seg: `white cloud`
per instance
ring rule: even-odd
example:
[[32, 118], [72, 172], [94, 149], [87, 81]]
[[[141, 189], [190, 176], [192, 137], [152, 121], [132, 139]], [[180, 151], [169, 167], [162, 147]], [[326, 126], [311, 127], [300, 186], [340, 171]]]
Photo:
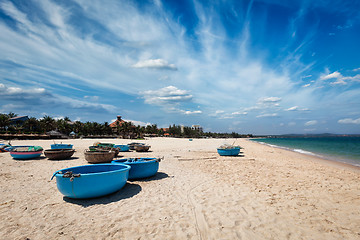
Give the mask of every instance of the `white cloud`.
[[160, 69], [173, 70], [177, 70], [177, 68], [174, 64], [170, 64], [166, 61], [162, 59], [151, 59], [147, 60], [139, 61], [131, 67], [138, 68], [147, 68]]
[[301, 108], [297, 106], [292, 106], [294, 107], [291, 107], [287, 109], [284, 110], [286, 111], [309, 111], [309, 109], [307, 108]]
[[340, 78], [343, 76], [339, 73], [341, 72], [336, 71], [330, 74], [324, 75], [323, 74], [320, 78], [320, 80], [326, 80], [336, 78]]
[[332, 85], [345, 85], [349, 83], [347, 82], [360, 82], [360, 74], [358, 74], [354, 76], [343, 76], [340, 72], [336, 71], [330, 74], [325, 74], [320, 77], [320, 80], [325, 80], [334, 79], [335, 81], [329, 83]]
[[360, 118], [356, 119], [347, 118], [343, 119], [338, 120], [338, 123], [343, 124], [360, 124]]
[[199, 110], [195, 110], [197, 111], [183, 111], [182, 110], [183, 114], [187, 115], [200, 114], [203, 112]]
[[247, 112], [234, 112], [230, 114], [234, 115], [246, 115], [249, 113]]
[[268, 98], [263, 98], [259, 100], [259, 103], [276, 103], [281, 101], [281, 98], [277, 97], [266, 97]]
[[221, 110], [217, 110], [215, 113], [215, 115], [221, 114], [225, 112], [226, 111]]
[[169, 86], [156, 90], [151, 90], [145, 91], [141, 93], [145, 99], [145, 103], [149, 104], [158, 105], [174, 105], [178, 104], [182, 102], [190, 101], [193, 97], [188, 91], [179, 89], [173, 86]]
[[25, 89], [17, 87], [8, 87], [4, 84], [0, 84], [0, 96], [4, 99], [9, 99], [14, 100], [19, 99], [38, 99], [48, 94], [48, 92], [43, 88], [27, 88]]
[[256, 116], [258, 118], [272, 117], [276, 117], [279, 115], [277, 113], [274, 113], [270, 114], [264, 114]]
[[113, 105], [96, 103], [91, 103], [85, 100], [80, 100], [65, 96], [58, 95], [51, 92], [43, 88], [26, 88], [26, 89], [18, 87], [8, 87], [4, 84], [0, 84], [0, 95], [2, 100], [7, 100], [16, 101], [19, 109], [22, 106], [29, 106], [32, 108], [42, 107], [46, 107], [51, 109], [54, 108], [54, 104], [64, 104], [70, 108], [79, 109], [104, 110], [110, 112], [116, 112], [117, 108]]
[[[151, 125], [151, 123], [147, 122], [147, 123], [140, 121], [135, 120], [123, 119], [124, 121], [133, 123], [135, 126], [139, 126], [137, 125], [144, 126]], [[116, 119], [113, 119], [115, 120], [112, 120], [113, 123]]]
[[291, 107], [285, 110], [286, 111], [295, 111], [299, 109], [299, 107], [298, 106], [295, 106]]
[[312, 121], [308, 121], [303, 125], [308, 126], [310, 126], [315, 125], [319, 122], [316, 120], [310, 120]]

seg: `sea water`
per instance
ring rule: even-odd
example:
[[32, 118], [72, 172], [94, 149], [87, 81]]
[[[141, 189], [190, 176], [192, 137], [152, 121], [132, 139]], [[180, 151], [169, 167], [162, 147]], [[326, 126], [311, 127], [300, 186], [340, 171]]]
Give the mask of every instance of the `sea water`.
[[251, 139], [254, 141], [266, 144], [284, 148], [294, 151], [299, 152], [304, 154], [313, 155], [327, 159], [336, 161], [346, 163], [360, 167], [360, 137], [343, 136], [339, 137], [307, 137], [267, 138]]

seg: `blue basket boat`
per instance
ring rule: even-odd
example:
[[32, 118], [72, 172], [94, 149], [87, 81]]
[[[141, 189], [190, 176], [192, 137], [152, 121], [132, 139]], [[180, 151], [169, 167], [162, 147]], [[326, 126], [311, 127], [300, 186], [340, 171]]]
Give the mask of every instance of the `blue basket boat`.
[[126, 159], [121, 159], [112, 161], [113, 165], [120, 164], [125, 164], [131, 166], [131, 168], [129, 172], [129, 179], [138, 179], [145, 178], [153, 176], [158, 172], [160, 159], [158, 158], [124, 158]]
[[217, 151], [220, 156], [236, 156], [240, 153], [240, 149], [242, 148], [238, 147], [234, 147], [232, 148], [218, 148]]
[[11, 146], [8, 151], [9, 151], [11, 156], [15, 159], [21, 160], [25, 160], [39, 158], [41, 155], [43, 151], [43, 148], [39, 146]]
[[51, 147], [51, 149], [72, 149], [73, 147], [73, 145], [71, 144], [52, 144]]
[[0, 143], [0, 152], [8, 152], [8, 147], [9, 149], [10, 145]]
[[54, 173], [51, 179], [56, 177], [57, 187], [60, 192], [65, 196], [71, 198], [77, 198], [81, 199], [86, 198], [94, 198], [110, 194], [120, 190], [127, 182], [129, 174], [130, 166], [122, 164], [99, 164], [95, 165], [86, 165], [62, 169]]
[[119, 149], [120, 152], [126, 152], [130, 150], [130, 149], [129, 145], [114, 145], [113, 148], [115, 148]]

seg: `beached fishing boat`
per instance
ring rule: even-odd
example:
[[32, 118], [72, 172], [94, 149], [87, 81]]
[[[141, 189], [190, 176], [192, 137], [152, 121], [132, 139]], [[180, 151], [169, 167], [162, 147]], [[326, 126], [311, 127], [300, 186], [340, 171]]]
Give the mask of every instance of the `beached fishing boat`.
[[39, 158], [41, 156], [43, 149], [42, 147], [38, 146], [11, 146], [9, 149], [10, 154], [14, 159], [23, 160]]
[[71, 144], [65, 144], [59, 143], [61, 144], [53, 144], [51, 145], [51, 149], [72, 149], [73, 147], [73, 145]]
[[158, 172], [160, 159], [158, 158], [124, 158], [126, 159], [121, 159], [112, 161], [113, 164], [125, 164], [130, 166], [131, 168], [129, 172], [129, 179], [138, 179], [145, 178], [153, 176]]
[[145, 152], [149, 151], [150, 147], [149, 145], [135, 145], [135, 147], [134, 147], [136, 152]]
[[0, 152], [8, 152], [7, 148], [8, 150], [8, 146], [9, 147], [11, 146], [7, 144], [4, 144], [0, 143]]
[[113, 159], [116, 153], [115, 151], [104, 150], [90, 151], [86, 150], [84, 154], [85, 154], [85, 159], [90, 163], [110, 163]]
[[133, 142], [129, 144], [128, 145], [130, 149], [131, 150], [135, 150], [135, 146], [141, 145], [145, 145], [146, 144], [142, 143]]
[[130, 150], [130, 149], [129, 145], [114, 145], [113, 147], [118, 149], [120, 153], [121, 152], [126, 152]]
[[65, 196], [71, 198], [94, 198], [110, 194], [120, 190], [126, 183], [129, 174], [130, 166], [122, 164], [99, 164], [95, 165], [86, 165], [62, 169], [54, 173], [51, 179], [56, 177], [57, 189]]
[[62, 160], [71, 158], [75, 151], [75, 149], [48, 149], [44, 151], [44, 155], [50, 160]]
[[92, 151], [112, 151], [114, 153], [114, 157], [117, 157], [119, 152], [119, 149], [114, 147], [115, 144], [111, 143], [103, 143], [97, 142], [92, 145], [94, 146], [89, 146], [89, 150]]
[[240, 152], [241, 147], [239, 146], [235, 146], [226, 144], [224, 145], [223, 145], [218, 148], [217, 149], [218, 154], [221, 156], [237, 156]]

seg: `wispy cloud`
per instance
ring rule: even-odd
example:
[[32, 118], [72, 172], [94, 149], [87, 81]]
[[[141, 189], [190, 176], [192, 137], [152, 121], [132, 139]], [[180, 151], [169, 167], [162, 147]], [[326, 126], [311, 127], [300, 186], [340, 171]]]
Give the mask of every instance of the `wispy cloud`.
[[[284, 14], [274, 18], [273, 2], [254, 4], [255, 2], [236, 4], [231, 1], [210, 2], [206, 1], [195, 1], [185, 7], [174, 8], [177, 2], [170, 4], [159, 1], [141, 2], [109, 0], [105, 3], [91, 0], [59, 1], [42, 0], [28, 4], [21, 1], [2, 0], [0, 4], [0, 85], [2, 108], [25, 109], [25, 105], [37, 103], [44, 107], [42, 111], [62, 116], [61, 111], [71, 112], [75, 119], [80, 110], [83, 118], [111, 119], [111, 114], [129, 114], [128, 118], [140, 120], [145, 123], [154, 121], [184, 122], [193, 118], [201, 119], [202, 124], [211, 126], [216, 116], [216, 127], [225, 129], [231, 124], [229, 119], [241, 120], [243, 129], [259, 129], [255, 125], [269, 126], [277, 121], [285, 123], [297, 118], [306, 111], [310, 119], [317, 119], [316, 113], [302, 106], [314, 109], [328, 109], [323, 114], [340, 119], [358, 103], [359, 69], [345, 64], [352, 61], [333, 61], [340, 58], [338, 52], [345, 54], [346, 49], [324, 51], [322, 42], [328, 40], [329, 36], [319, 36], [318, 32], [352, 33], [358, 23], [354, 17], [354, 11], [340, 4], [330, 8], [327, 2], [299, 2], [275, 3], [283, 6]], [[326, 24], [321, 17], [310, 13], [320, 9], [339, 13], [338, 21], [325, 29], [320, 29]], [[157, 108], [165, 117], [154, 119], [152, 111]], [[258, 11], [259, 4], [266, 9], [267, 16]], [[356, 43], [356, 39], [349, 37], [347, 41]], [[334, 44], [336, 49], [344, 44]], [[273, 21], [279, 17], [285, 21]], [[328, 70], [328, 66], [332, 66], [333, 70]], [[35, 97], [36, 90], [39, 98]]]
[[360, 82], [360, 74], [358, 74], [354, 76], [343, 76], [340, 72], [336, 71], [335, 72], [328, 74], [322, 75], [320, 78], [320, 80], [324, 80], [322, 81], [333, 79], [336, 81], [330, 82], [331, 85], [345, 85], [349, 83], [350, 82]]
[[[117, 111], [117, 107], [107, 104], [92, 103], [85, 100], [81, 100], [69, 97], [57, 95], [50, 92], [43, 88], [27, 88], [25, 89], [17, 87], [8, 87], [3, 84], [0, 84], [0, 95], [3, 100], [10, 100], [17, 103], [11, 106], [15, 109], [25, 109], [32, 110], [40, 108], [45, 108], [50, 109], [54, 108], [54, 106], [58, 107], [62, 105], [62, 107], [73, 109], [87, 109], [110, 112], [113, 113]], [[8, 109], [10, 105], [6, 107]]]
[[307, 108], [301, 108], [297, 106], [292, 106], [294, 107], [291, 107], [287, 109], [284, 110], [286, 111], [309, 111], [309, 109]]
[[200, 114], [203, 112], [201, 110], [197, 110], [193, 111], [185, 110], [187, 111], [181, 111], [186, 115]]
[[148, 60], [140, 61], [133, 65], [134, 68], [149, 68], [158, 69], [173, 70], [177, 70], [177, 68], [174, 64], [170, 64], [166, 61], [162, 59], [152, 59]]
[[180, 104], [180, 103], [184, 102], [191, 101], [193, 97], [189, 92], [189, 91], [179, 89], [173, 86], [169, 86], [156, 90], [151, 90], [145, 91], [141, 93], [145, 99], [145, 103], [163, 106], [174, 105]]
[[344, 118], [346, 119], [342, 119], [338, 120], [338, 123], [343, 124], [360, 124], [360, 118], [356, 119], [348, 118]]
[[319, 122], [316, 120], [309, 120], [311, 121], [307, 121], [304, 125], [305, 126], [312, 126], [317, 124]]
[[321, 76], [320, 79], [323, 80], [333, 79], [335, 78], [337, 79], [342, 77], [343, 76], [339, 73], [341, 72], [336, 71], [335, 72], [325, 75]]
[[279, 115], [276, 113], [265, 113], [267, 114], [262, 114], [255, 117], [259, 118], [263, 118], [272, 117], [276, 117]]

